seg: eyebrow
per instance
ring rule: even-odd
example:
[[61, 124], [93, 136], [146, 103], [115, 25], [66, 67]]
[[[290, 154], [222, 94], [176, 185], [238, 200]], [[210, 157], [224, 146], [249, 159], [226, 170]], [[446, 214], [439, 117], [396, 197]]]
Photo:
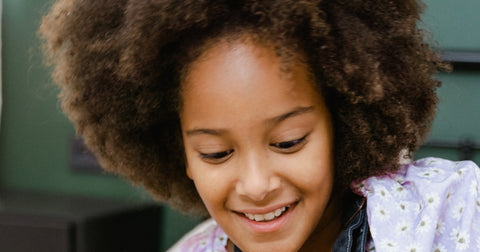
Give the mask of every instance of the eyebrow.
[[212, 135], [214, 136], [218, 136], [222, 135], [225, 131], [226, 130], [207, 129], [191, 129], [193, 130], [188, 130], [186, 133], [187, 136], [202, 134]]
[[314, 106], [311, 106], [307, 107], [298, 107], [287, 113], [265, 120], [270, 123], [277, 124], [288, 119], [292, 117], [298, 116], [303, 114], [311, 112], [314, 110]]
[[[311, 112], [314, 110], [314, 106], [311, 106], [307, 107], [298, 107], [284, 114], [267, 119], [266, 122], [274, 125], [293, 117], [301, 115], [307, 113]], [[223, 129], [215, 129], [201, 128], [197, 128], [199, 129], [194, 129], [186, 131], [186, 135], [189, 136], [201, 134], [213, 135], [214, 136], [219, 136], [225, 133], [227, 131]]]

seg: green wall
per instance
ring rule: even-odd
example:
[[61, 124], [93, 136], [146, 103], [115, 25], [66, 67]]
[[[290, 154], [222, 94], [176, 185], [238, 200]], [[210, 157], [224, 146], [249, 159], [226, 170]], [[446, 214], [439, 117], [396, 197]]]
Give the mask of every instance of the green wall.
[[[49, 78], [50, 70], [43, 65], [40, 50], [40, 42], [36, 33], [43, 13], [47, 11], [51, 1], [43, 0], [3, 0], [2, 35], [2, 78], [3, 100], [0, 134], [0, 188], [6, 189], [29, 190], [114, 199], [130, 201], [151, 200], [149, 194], [141, 188], [134, 187], [128, 183], [110, 174], [93, 174], [74, 172], [69, 169], [68, 161], [69, 151], [69, 141], [75, 135], [74, 130], [70, 123], [62, 113], [56, 98], [58, 90]], [[178, 214], [166, 207], [161, 220], [161, 252], [191, 227], [198, 221]]]
[[[480, 68], [478, 63], [476, 70], [468, 70], [454, 65], [454, 71], [448, 74], [442, 73], [437, 77], [444, 83], [438, 92], [440, 102], [438, 107], [437, 113], [429, 139], [434, 140], [462, 141], [468, 139], [480, 143], [480, 103], [479, 99], [480, 91]], [[424, 17], [424, 22], [419, 25], [432, 32], [437, 45], [440, 50], [480, 52], [480, 16], [478, 12], [480, 8], [480, 1], [476, 0], [448, 1], [425, 0], [427, 7]], [[415, 157], [436, 156], [457, 160], [459, 155], [458, 150], [450, 148], [432, 148], [422, 147]], [[475, 151], [472, 159], [480, 165], [480, 151]]]
[[[429, 136], [429, 140], [445, 140], [451, 142], [456, 142], [468, 140], [475, 141], [479, 144], [480, 140], [480, 103], [478, 96], [480, 93], [480, 71], [454, 71], [453, 73], [447, 74], [440, 74], [439, 77], [443, 82], [442, 87], [438, 90], [439, 102], [437, 113], [432, 130]], [[460, 155], [459, 150], [452, 148], [440, 148], [422, 147], [416, 155], [416, 158], [431, 156], [436, 156], [458, 161]], [[480, 165], [480, 151], [476, 150], [474, 153], [472, 160]]]
[[430, 31], [432, 31], [435, 39], [441, 47], [446, 49], [467, 50], [475, 50], [480, 51], [480, 31], [479, 27], [480, 21], [480, 17], [479, 13], [480, 7], [480, 1], [476, 0], [463, 0], [459, 1], [451, 0], [424, 0], [427, 7], [424, 17], [423, 25]]
[[[2, 37], [3, 108], [0, 132], [0, 188], [30, 190], [99, 197], [136, 201], [150, 199], [148, 194], [141, 188], [134, 187], [112, 175], [87, 174], [69, 171], [68, 163], [68, 141], [74, 134], [74, 130], [60, 110], [56, 97], [58, 91], [49, 78], [50, 71], [42, 65], [38, 39], [36, 33], [42, 13], [48, 9], [48, 0], [3, 0]], [[439, 89], [440, 104], [430, 139], [447, 138], [452, 140], [469, 137], [480, 142], [480, 117], [478, 96], [480, 92], [480, 71], [454, 71], [453, 73], [438, 75], [445, 84]], [[476, 11], [480, 9], [479, 0], [443, 1], [429, 0], [424, 27], [432, 30], [440, 48], [462, 50], [480, 50], [480, 33], [476, 27], [480, 22], [480, 18]], [[162, 251], [198, 221], [181, 215], [167, 208], [161, 222], [162, 231]], [[452, 159], [458, 159], [457, 149], [422, 148], [416, 157], [431, 156], [440, 156]], [[477, 151], [473, 159], [480, 164], [480, 155]]]
[[119, 198], [131, 197], [136, 198], [142, 194], [140, 190], [133, 190], [130, 185], [112, 176], [96, 176], [71, 172], [68, 168], [68, 140], [74, 136], [74, 129], [62, 114], [56, 100], [57, 90], [49, 78], [49, 70], [43, 66], [36, 31], [38, 27], [42, 10], [45, 10], [45, 1], [11, 0], [5, 0], [2, 25], [3, 96], [4, 100], [0, 136], [0, 186], [9, 188], [32, 189], [43, 191], [57, 191], [87, 195], [95, 195]]

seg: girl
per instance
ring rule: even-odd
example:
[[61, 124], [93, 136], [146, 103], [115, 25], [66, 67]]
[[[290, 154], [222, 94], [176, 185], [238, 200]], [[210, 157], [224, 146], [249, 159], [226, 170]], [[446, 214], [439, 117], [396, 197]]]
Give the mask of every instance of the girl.
[[480, 170], [471, 162], [454, 162], [433, 158], [412, 162], [408, 157], [422, 143], [434, 114], [438, 81], [431, 77], [442, 66], [438, 57], [423, 40], [422, 32], [416, 26], [422, 5], [414, 0], [396, 1], [290, 0], [240, 1], [204, 0], [176, 1], [154, 0], [61, 0], [54, 4], [49, 14], [44, 18], [40, 31], [45, 40], [45, 54], [54, 67], [53, 77], [61, 88], [60, 98], [63, 108], [104, 168], [145, 186], [157, 198], [188, 212], [212, 217], [187, 234], [171, 251], [377, 251], [480, 251]]

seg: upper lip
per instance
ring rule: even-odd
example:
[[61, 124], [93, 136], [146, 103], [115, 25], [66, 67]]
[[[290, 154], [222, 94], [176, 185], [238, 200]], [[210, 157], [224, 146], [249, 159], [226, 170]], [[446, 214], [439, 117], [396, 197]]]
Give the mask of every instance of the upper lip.
[[287, 207], [291, 206], [297, 202], [295, 201], [291, 201], [293, 202], [285, 203], [280, 203], [271, 205], [266, 207], [258, 208], [245, 208], [233, 211], [235, 212], [245, 214], [266, 214], [274, 211], [278, 209], [283, 207]]

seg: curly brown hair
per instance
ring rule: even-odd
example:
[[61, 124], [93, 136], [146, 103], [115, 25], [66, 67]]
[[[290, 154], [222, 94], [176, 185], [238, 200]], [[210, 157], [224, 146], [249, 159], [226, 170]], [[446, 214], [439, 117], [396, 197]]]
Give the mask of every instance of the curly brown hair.
[[262, 1], [200, 0], [171, 1], [161, 0], [61, 0], [56, 2], [43, 20], [40, 31], [44, 39], [44, 51], [49, 63], [54, 66], [53, 77], [61, 88], [60, 98], [63, 108], [90, 149], [95, 153], [103, 167], [147, 188], [159, 199], [166, 201], [181, 209], [201, 213], [204, 208], [192, 182], [185, 176], [185, 162], [178, 114], [181, 101], [180, 88], [183, 73], [209, 43], [217, 39], [243, 33], [253, 34], [261, 40], [272, 44], [278, 56], [286, 60], [300, 54], [305, 58], [331, 113], [334, 127], [336, 184], [340, 188], [347, 188], [352, 181], [398, 169], [401, 150], [414, 151], [425, 137], [432, 120], [437, 100], [435, 89], [441, 84], [431, 77], [441, 65], [439, 58], [424, 40], [424, 33], [416, 27], [423, 5], [415, 0], [392, 1], [378, 0], [266, 0]]

